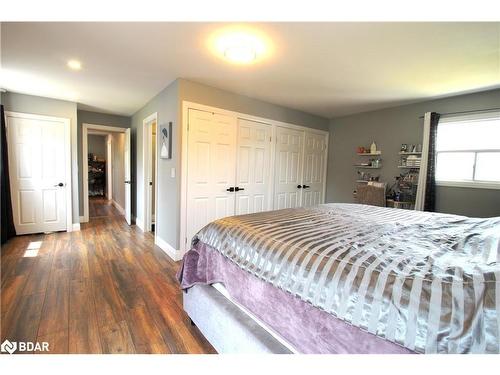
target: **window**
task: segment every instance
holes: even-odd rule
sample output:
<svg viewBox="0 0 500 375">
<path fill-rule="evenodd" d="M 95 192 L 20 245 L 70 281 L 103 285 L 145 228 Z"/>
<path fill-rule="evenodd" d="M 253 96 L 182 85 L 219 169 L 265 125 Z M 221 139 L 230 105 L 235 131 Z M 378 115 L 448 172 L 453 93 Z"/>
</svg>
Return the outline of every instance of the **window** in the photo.
<svg viewBox="0 0 500 375">
<path fill-rule="evenodd" d="M 436 143 L 436 180 L 439 185 L 477 187 L 496 188 L 500 189 L 500 112 L 487 112 L 475 115 L 455 117 L 445 117 L 439 122 Z"/>
</svg>

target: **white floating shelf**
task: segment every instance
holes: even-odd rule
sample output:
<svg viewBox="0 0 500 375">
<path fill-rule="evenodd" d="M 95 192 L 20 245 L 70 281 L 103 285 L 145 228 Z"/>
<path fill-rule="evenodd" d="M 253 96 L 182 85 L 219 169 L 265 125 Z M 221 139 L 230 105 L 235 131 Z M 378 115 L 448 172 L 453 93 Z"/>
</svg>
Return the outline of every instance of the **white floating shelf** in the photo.
<svg viewBox="0 0 500 375">
<path fill-rule="evenodd" d="M 398 166 L 398 168 L 405 169 L 418 169 L 421 167 L 419 166 Z"/>
<path fill-rule="evenodd" d="M 374 153 L 357 153 L 358 156 L 377 156 L 381 155 L 381 151 L 377 151 Z"/>
<path fill-rule="evenodd" d="M 418 155 L 422 154 L 422 152 L 399 152 L 399 155 Z"/>
<path fill-rule="evenodd" d="M 380 166 L 376 167 L 368 165 L 353 165 L 357 168 L 372 169 L 379 169 L 382 167 Z"/>
<path fill-rule="evenodd" d="M 364 180 L 356 180 L 357 183 L 367 183 L 370 181 Z"/>
</svg>

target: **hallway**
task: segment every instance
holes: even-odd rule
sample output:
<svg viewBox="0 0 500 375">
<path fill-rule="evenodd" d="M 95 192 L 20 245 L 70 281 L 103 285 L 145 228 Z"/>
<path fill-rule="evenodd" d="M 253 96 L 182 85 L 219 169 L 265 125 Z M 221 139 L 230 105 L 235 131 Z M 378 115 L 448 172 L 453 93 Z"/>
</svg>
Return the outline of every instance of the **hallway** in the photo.
<svg viewBox="0 0 500 375">
<path fill-rule="evenodd" d="M 154 245 L 154 239 L 151 233 L 144 233 L 135 226 L 128 226 L 123 218 L 112 213 L 111 217 L 92 218 L 89 223 L 82 224 L 82 231 L 20 236 L 14 238 L 1 247 L 1 315 L 2 319 L 1 340 L 22 341 L 48 341 L 51 353 L 215 353 L 213 349 L 196 328 L 192 326 L 182 307 L 182 294 L 174 275 L 180 265 L 172 261 L 164 252 Z M 100 214 L 113 211 L 102 207 L 95 211 Z"/>
<path fill-rule="evenodd" d="M 104 197 L 96 196 L 92 197 L 89 197 L 89 218 L 115 217 L 123 216 L 123 214 L 113 205 L 113 201 L 109 200 Z"/>
</svg>

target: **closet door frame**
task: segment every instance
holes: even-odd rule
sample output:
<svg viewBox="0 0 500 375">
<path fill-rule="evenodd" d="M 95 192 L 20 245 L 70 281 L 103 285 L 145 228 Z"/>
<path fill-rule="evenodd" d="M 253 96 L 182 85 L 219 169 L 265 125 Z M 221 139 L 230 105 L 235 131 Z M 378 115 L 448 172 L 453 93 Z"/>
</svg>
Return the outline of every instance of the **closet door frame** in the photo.
<svg viewBox="0 0 500 375">
<path fill-rule="evenodd" d="M 180 168 L 179 172 L 180 180 L 180 201 L 179 224 L 179 249 L 176 249 L 175 260 L 180 260 L 189 249 L 190 245 L 187 236 L 187 189 L 188 183 L 187 179 L 188 163 L 187 152 L 188 154 L 189 110 L 192 109 L 217 113 L 223 115 L 232 116 L 236 119 L 243 119 L 268 124 L 272 126 L 271 158 L 271 172 L 274 176 L 275 157 L 277 130 L 278 126 L 285 127 L 301 131 L 308 131 L 326 136 L 326 142 L 325 159 L 323 177 L 323 204 L 325 199 L 326 193 L 327 164 L 329 148 L 329 132 L 327 131 L 316 129 L 269 119 L 263 117 L 255 116 L 188 101 L 182 101 L 181 128 L 181 143 Z M 271 188 L 270 207 L 273 208 L 274 190 L 274 178 L 271 178 Z"/>
</svg>

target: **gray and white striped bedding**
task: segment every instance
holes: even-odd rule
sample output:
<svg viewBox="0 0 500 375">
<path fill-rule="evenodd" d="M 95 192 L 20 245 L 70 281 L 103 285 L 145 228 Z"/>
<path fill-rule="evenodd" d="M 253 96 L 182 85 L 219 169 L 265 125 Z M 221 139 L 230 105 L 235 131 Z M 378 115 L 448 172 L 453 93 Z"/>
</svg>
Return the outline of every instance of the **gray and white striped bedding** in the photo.
<svg viewBox="0 0 500 375">
<path fill-rule="evenodd" d="M 193 240 L 202 242 L 216 249 L 243 269 L 274 285 L 351 324 L 376 335 L 420 353 L 500 353 L 500 218 L 481 219 L 352 204 L 327 204 L 309 208 L 290 209 L 224 218 L 213 222 L 202 229 Z"/>
</svg>

